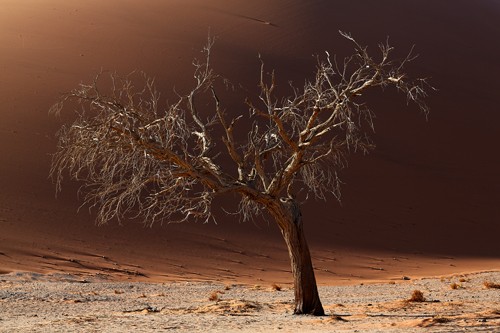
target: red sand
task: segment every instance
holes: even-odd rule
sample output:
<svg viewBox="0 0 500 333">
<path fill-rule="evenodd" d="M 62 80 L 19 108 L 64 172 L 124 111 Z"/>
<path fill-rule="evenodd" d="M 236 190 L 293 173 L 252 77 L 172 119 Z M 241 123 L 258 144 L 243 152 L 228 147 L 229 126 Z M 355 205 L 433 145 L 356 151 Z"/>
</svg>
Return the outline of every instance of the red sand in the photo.
<svg viewBox="0 0 500 333">
<path fill-rule="evenodd" d="M 305 223 L 320 284 L 336 284 L 362 279 L 374 280 L 497 269 L 500 265 L 500 175 L 500 160 L 497 145 L 500 141 L 498 104 L 500 39 L 499 6 L 493 1 L 367 1 L 223 1 L 64 1 L 6 0 L 0 8 L 0 214 L 0 273 L 14 270 L 48 272 L 112 273 L 114 277 L 141 278 L 137 272 L 154 279 L 231 279 L 253 283 L 259 280 L 287 283 L 290 279 L 286 249 L 275 226 L 262 222 L 241 224 L 232 217 L 219 216 L 219 225 L 157 225 L 151 229 L 129 223 L 96 227 L 85 208 L 77 215 L 76 184 L 67 184 L 57 201 L 48 174 L 51 153 L 55 151 L 55 135 L 61 122 L 49 116 L 47 111 L 60 94 L 93 77 L 102 68 L 126 73 L 139 68 L 155 76 L 165 97 L 176 87 L 180 90 L 190 88 L 191 62 L 205 43 L 208 32 L 218 38 L 213 55 L 215 69 L 232 81 L 243 84 L 247 92 L 225 100 L 236 112 L 246 110 L 241 101 L 256 94 L 259 66 L 257 55 L 261 53 L 269 68 L 275 68 L 284 93 L 287 79 L 301 84 L 315 69 L 314 55 L 327 51 L 344 56 L 352 47 L 336 33 L 339 29 L 350 32 L 360 41 L 374 47 L 388 35 L 401 56 L 414 44 L 420 56 L 408 71 L 432 77 L 431 83 L 439 89 L 428 99 L 432 110 L 428 123 L 413 107 L 404 108 L 404 98 L 390 92 L 374 97 L 372 106 L 377 113 L 375 141 L 379 147 L 369 157 L 354 156 L 349 168 L 342 172 L 344 183 L 342 207 L 333 198 L 328 202 L 308 202 L 304 207 Z"/>
</svg>

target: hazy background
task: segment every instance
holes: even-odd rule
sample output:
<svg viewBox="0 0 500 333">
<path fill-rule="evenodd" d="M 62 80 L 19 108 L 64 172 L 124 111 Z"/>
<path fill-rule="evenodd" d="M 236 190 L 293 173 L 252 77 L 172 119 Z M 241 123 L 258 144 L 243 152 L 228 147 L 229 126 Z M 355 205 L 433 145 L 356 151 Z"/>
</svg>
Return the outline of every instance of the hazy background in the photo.
<svg viewBox="0 0 500 333">
<path fill-rule="evenodd" d="M 48 115 L 48 110 L 61 93 L 90 80 L 102 69 L 127 73 L 135 69 L 144 70 L 155 78 L 166 99 L 174 87 L 181 91 L 190 88 L 193 58 L 198 57 L 209 33 L 218 39 L 213 54 L 215 70 L 242 87 L 235 95 L 225 95 L 225 106 L 230 113 L 247 112 L 243 102 L 246 96 L 256 98 L 259 69 L 258 53 L 264 58 L 269 69 L 274 68 L 280 81 L 279 93 L 288 94 L 285 83 L 290 79 L 299 86 L 315 71 L 315 57 L 327 50 L 342 57 L 351 53 L 353 47 L 337 33 L 339 29 L 349 32 L 372 50 L 388 37 L 400 58 L 414 45 L 419 58 L 407 68 L 410 73 L 428 77 L 437 90 L 427 99 L 432 111 L 428 120 L 412 106 L 406 107 L 404 97 L 391 91 L 373 95 L 371 105 L 377 115 L 374 139 L 379 147 L 369 156 L 354 156 L 348 168 L 340 173 L 344 182 L 342 205 L 333 200 L 304 204 L 306 230 L 314 255 L 328 257 L 330 261 L 320 261 L 330 269 L 351 271 L 363 266 L 346 259 L 360 254 L 359 263 L 367 261 L 370 253 L 383 253 L 389 258 L 397 254 L 412 260 L 408 265 L 415 269 L 425 267 L 431 272 L 457 263 L 419 264 L 418 258 L 472 258 L 488 258 L 497 264 L 500 254 L 498 242 L 500 210 L 500 159 L 497 146 L 500 142 L 498 101 L 500 65 L 499 60 L 500 10 L 497 1 L 333 1 L 236 1 L 232 0 L 194 1 L 122 1 L 2 0 L 0 11 L 0 271 L 81 269 L 65 259 L 80 257 L 92 263 L 93 256 L 113 256 L 152 271 L 181 275 L 179 266 L 188 261 L 201 276 L 217 276 L 214 270 L 230 268 L 234 275 L 248 269 L 250 279 L 261 271 L 287 270 L 286 249 L 275 226 L 259 221 L 242 225 L 233 217 L 219 215 L 217 226 L 188 224 L 180 226 L 157 225 L 152 230 L 133 225 L 97 227 L 85 208 L 78 215 L 77 184 L 68 183 L 56 201 L 53 183 L 48 178 L 50 155 L 56 148 L 55 134 L 62 121 Z M 245 250 L 246 255 L 240 263 L 222 261 Z M 399 274 L 396 268 L 386 268 L 386 274 Z M 94 262 L 92 269 L 105 264 Z"/>
</svg>

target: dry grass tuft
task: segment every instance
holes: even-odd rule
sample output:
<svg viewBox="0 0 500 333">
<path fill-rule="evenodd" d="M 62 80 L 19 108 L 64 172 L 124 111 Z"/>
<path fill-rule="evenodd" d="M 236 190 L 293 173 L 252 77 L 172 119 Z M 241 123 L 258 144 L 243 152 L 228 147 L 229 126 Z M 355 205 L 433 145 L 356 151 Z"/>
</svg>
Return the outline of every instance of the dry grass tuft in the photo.
<svg viewBox="0 0 500 333">
<path fill-rule="evenodd" d="M 217 302 L 221 300 L 220 293 L 222 292 L 218 291 L 215 291 L 210 294 L 208 299 L 210 300 L 208 301 L 213 301 Z"/>
<path fill-rule="evenodd" d="M 451 319 L 444 317 L 436 317 L 432 319 L 432 322 L 439 324 L 451 322 Z"/>
<path fill-rule="evenodd" d="M 463 288 L 460 284 L 454 283 L 453 282 L 450 286 L 451 289 L 455 289 L 454 290 Z"/>
<path fill-rule="evenodd" d="M 488 281 L 484 281 L 484 286 L 489 289 L 500 289 L 500 284 L 495 283 Z"/>
<path fill-rule="evenodd" d="M 425 319 L 423 320 L 421 324 L 417 325 L 420 327 L 430 327 L 439 324 L 443 324 L 451 322 L 451 319 L 445 317 L 437 316 L 436 317 Z"/>
<path fill-rule="evenodd" d="M 244 300 L 220 300 L 213 304 L 211 304 L 194 309 L 189 310 L 195 313 L 205 313 L 216 314 L 229 315 L 233 316 L 242 315 L 254 312 L 258 312 L 262 310 L 263 305 L 257 302 L 250 301 Z"/>
<path fill-rule="evenodd" d="M 406 301 L 411 302 L 425 302 L 426 300 L 423 294 L 424 293 L 419 290 L 414 290 L 411 297 Z"/>
<path fill-rule="evenodd" d="M 275 283 L 274 282 L 271 286 L 272 289 L 276 291 L 281 291 L 282 289 L 283 288 L 279 285 Z"/>
<path fill-rule="evenodd" d="M 166 297 L 166 294 L 162 292 L 163 293 L 160 293 L 156 294 L 150 296 L 152 297 Z"/>
</svg>

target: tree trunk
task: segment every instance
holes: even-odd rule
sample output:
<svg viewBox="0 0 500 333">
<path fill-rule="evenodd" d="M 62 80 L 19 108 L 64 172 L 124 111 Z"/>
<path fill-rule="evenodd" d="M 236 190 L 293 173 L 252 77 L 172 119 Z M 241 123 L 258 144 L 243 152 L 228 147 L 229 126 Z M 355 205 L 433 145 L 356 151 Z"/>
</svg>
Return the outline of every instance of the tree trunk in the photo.
<svg viewBox="0 0 500 333">
<path fill-rule="evenodd" d="M 287 245 L 291 263 L 291 267 L 294 281 L 295 303 L 295 307 L 294 314 L 307 314 L 319 316 L 325 315 L 318 293 L 314 271 L 309 250 L 303 229 L 302 218 L 300 208 L 297 202 L 292 199 L 286 199 L 281 201 L 280 205 L 271 210 L 274 217 L 281 230 L 282 234 Z"/>
</svg>

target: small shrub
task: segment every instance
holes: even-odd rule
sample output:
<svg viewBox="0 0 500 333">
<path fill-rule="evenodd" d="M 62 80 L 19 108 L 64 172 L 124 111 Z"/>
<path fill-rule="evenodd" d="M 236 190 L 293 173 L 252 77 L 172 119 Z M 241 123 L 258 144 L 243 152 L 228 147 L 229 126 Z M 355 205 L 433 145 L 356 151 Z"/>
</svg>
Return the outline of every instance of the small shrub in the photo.
<svg viewBox="0 0 500 333">
<path fill-rule="evenodd" d="M 208 301 L 214 301 L 216 302 L 220 300 L 220 296 L 219 291 L 215 291 L 211 293 L 208 299 L 210 300 Z"/>
<path fill-rule="evenodd" d="M 282 289 L 283 288 L 279 285 L 275 283 L 274 282 L 271 286 L 272 289 L 276 291 L 281 291 Z"/>
<path fill-rule="evenodd" d="M 439 317 L 433 317 L 433 322 L 438 323 L 440 324 L 445 323 L 451 322 L 451 319 L 444 317 L 437 316 Z"/>
<path fill-rule="evenodd" d="M 460 278 L 459 281 L 459 282 L 463 283 L 468 281 L 464 278 Z"/>
<path fill-rule="evenodd" d="M 461 287 L 462 286 L 456 283 L 453 283 L 450 285 L 451 289 L 457 290 L 455 289 L 460 289 Z"/>
<path fill-rule="evenodd" d="M 423 294 L 424 293 L 419 290 L 414 290 L 411 297 L 408 300 L 408 302 L 425 302 L 426 300 Z"/>
<path fill-rule="evenodd" d="M 436 317 L 424 319 L 418 326 L 421 327 L 430 327 L 441 324 L 445 324 L 451 322 L 451 319 L 445 317 L 437 316 Z"/>
<path fill-rule="evenodd" d="M 485 281 L 484 284 L 485 287 L 489 289 L 500 289 L 500 284 L 494 283 L 489 281 Z"/>
</svg>

